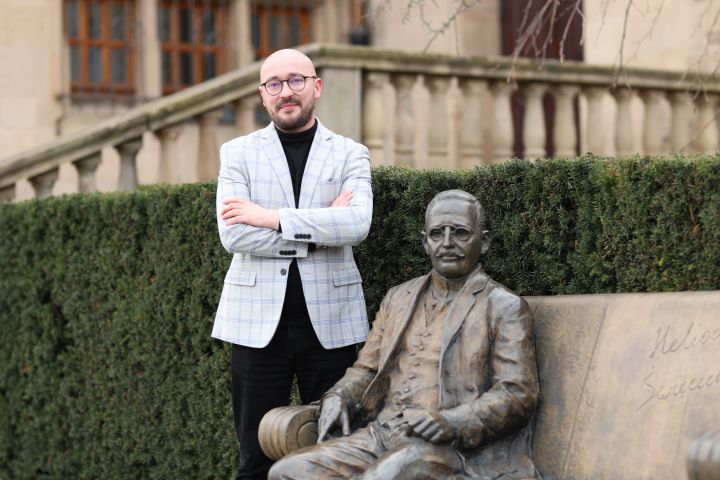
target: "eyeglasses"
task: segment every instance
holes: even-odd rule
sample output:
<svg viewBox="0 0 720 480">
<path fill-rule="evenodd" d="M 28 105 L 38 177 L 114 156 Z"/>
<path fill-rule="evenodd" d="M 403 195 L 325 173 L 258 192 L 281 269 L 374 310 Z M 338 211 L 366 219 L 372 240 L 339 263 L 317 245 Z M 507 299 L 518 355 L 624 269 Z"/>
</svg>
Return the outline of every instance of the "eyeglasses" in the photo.
<svg viewBox="0 0 720 480">
<path fill-rule="evenodd" d="M 267 93 L 272 96 L 275 96 L 281 93 L 283 87 L 283 83 L 287 83 L 290 90 L 294 92 L 299 92 L 304 89 L 308 78 L 316 79 L 316 76 L 293 76 L 286 80 L 269 80 L 259 85 L 264 87 Z"/>
<path fill-rule="evenodd" d="M 444 237 L 445 233 L 445 229 L 449 229 L 451 235 L 456 239 L 461 241 L 465 241 L 469 240 L 473 233 L 472 231 L 464 227 L 457 227 L 450 225 L 440 225 L 429 229 L 428 235 L 431 240 L 436 241 L 441 241 Z"/>
</svg>

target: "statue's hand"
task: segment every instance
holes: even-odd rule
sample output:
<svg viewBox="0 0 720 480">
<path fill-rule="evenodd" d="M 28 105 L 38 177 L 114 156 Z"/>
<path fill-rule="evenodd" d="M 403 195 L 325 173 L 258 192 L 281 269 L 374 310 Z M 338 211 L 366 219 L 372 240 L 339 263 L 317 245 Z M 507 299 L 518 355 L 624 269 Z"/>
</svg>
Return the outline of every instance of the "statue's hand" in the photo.
<svg viewBox="0 0 720 480">
<path fill-rule="evenodd" d="M 445 443 L 450 441 L 455 438 L 456 434 L 455 430 L 448 422 L 442 414 L 436 411 L 424 411 L 409 422 L 409 433 L 420 437 L 431 443 Z"/>
<path fill-rule="evenodd" d="M 345 437 L 350 434 L 349 419 L 348 409 L 345 401 L 341 395 L 337 394 L 331 394 L 326 396 L 322 401 L 318 423 L 318 443 L 324 441 L 328 433 L 332 428 L 337 426 L 341 427 L 342 433 Z"/>
</svg>

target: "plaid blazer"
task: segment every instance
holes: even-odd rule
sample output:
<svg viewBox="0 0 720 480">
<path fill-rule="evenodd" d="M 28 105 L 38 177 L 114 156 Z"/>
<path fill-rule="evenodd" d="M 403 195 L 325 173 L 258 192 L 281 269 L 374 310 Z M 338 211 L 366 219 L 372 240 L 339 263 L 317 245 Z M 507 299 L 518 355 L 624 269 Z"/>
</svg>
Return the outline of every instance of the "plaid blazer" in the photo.
<svg viewBox="0 0 720 480">
<path fill-rule="evenodd" d="M 367 314 L 360 274 L 353 258 L 352 247 L 367 237 L 372 217 L 372 199 L 369 152 L 365 146 L 330 131 L 319 122 L 308 157 L 302 181 L 299 202 L 296 209 L 290 173 L 281 143 L 273 125 L 223 144 L 220 150 L 220 168 L 217 191 L 217 220 L 220 239 L 225 249 L 234 255 L 226 276 L 212 332 L 214 338 L 250 347 L 265 347 L 270 341 L 278 325 L 285 295 L 289 267 L 293 257 L 297 260 L 310 320 L 321 343 L 326 348 L 336 348 L 364 341 L 368 332 Z M 220 215 L 223 199 L 239 195 L 267 208 L 278 209 L 282 232 L 240 224 L 226 226 Z M 340 192 L 353 191 L 351 206 L 328 208 Z M 319 247 L 308 253 L 310 242 Z"/>
</svg>

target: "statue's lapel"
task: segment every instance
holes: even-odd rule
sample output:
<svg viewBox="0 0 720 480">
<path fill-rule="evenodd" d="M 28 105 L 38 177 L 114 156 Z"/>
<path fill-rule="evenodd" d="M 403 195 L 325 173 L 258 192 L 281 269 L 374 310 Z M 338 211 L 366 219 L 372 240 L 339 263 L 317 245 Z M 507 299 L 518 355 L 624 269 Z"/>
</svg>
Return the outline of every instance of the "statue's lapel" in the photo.
<svg viewBox="0 0 720 480">
<path fill-rule="evenodd" d="M 487 275 L 478 266 L 478 270 L 471 274 L 466 284 L 457 295 L 451 306 L 447 316 L 443 330 L 443 335 L 441 349 L 441 364 L 446 350 L 461 327 L 477 300 L 477 294 L 485 289 L 488 281 Z"/>
<path fill-rule="evenodd" d="M 394 365 L 393 361 L 401 345 L 405 333 L 423 292 L 429 283 L 430 275 L 421 277 L 403 292 L 398 292 L 398 300 L 405 304 L 402 308 L 389 312 L 389 315 L 400 319 L 393 329 L 392 336 L 387 345 L 381 353 L 377 373 L 365 391 L 362 402 L 370 415 L 375 415 L 383 402 L 390 383 L 389 374 Z"/>
<path fill-rule="evenodd" d="M 430 281 L 430 274 L 420 277 L 418 282 L 408 287 L 404 292 L 406 300 L 404 308 L 398 316 L 401 320 L 393 331 L 393 335 L 388 346 L 383 353 L 379 363 L 378 376 L 383 373 L 389 362 L 394 356 L 401 345 L 402 340 L 412 317 L 422 296 Z"/>
</svg>

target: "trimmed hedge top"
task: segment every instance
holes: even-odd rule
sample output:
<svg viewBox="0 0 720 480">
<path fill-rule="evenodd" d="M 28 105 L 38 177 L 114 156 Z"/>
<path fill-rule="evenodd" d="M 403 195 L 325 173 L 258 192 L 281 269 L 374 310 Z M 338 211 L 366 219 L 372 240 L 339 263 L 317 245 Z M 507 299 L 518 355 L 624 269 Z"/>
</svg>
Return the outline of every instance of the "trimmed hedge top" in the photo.
<svg viewBox="0 0 720 480">
<path fill-rule="evenodd" d="M 231 419 L 228 346 L 209 338 L 229 256 L 221 247 L 215 227 L 215 184 L 146 187 L 130 194 L 76 195 L 0 206 L 0 478 L 229 478 L 235 466 L 237 452 Z M 460 172 L 380 168 L 373 170 L 374 216 L 369 238 L 355 249 L 371 316 L 375 312 L 387 288 L 430 270 L 420 242 L 425 206 L 438 191 L 458 187 L 476 195 L 484 205 L 493 241 L 483 265 L 492 277 L 524 295 L 720 289 L 720 161 L 719 157 L 613 160 L 585 157 L 576 160 L 518 161 Z"/>
</svg>

